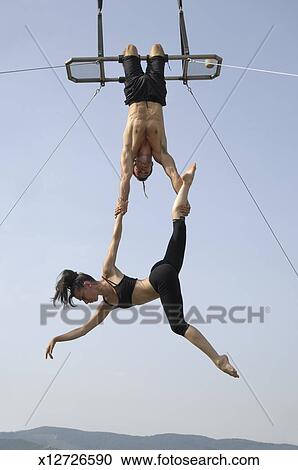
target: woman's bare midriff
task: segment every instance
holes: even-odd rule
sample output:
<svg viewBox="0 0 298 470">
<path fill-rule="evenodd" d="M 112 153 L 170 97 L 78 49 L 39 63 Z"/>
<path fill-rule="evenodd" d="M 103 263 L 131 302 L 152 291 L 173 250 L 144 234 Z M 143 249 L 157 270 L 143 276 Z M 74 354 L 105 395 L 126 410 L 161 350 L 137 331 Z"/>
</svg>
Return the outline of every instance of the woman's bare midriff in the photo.
<svg viewBox="0 0 298 470">
<path fill-rule="evenodd" d="M 140 280 L 138 279 L 135 285 L 132 296 L 132 301 L 133 305 L 139 305 L 147 303 L 159 298 L 159 294 L 155 291 L 151 284 L 149 280 L 149 278 L 144 278 L 146 279 Z"/>
</svg>

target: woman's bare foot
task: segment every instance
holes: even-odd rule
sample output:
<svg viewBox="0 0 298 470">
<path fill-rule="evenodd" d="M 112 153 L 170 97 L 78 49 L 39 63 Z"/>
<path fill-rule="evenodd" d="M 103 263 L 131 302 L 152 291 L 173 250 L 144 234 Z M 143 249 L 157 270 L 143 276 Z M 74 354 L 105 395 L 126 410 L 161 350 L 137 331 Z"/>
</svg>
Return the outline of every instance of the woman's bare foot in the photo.
<svg viewBox="0 0 298 470">
<path fill-rule="evenodd" d="M 190 206 L 188 200 L 188 195 L 194 176 L 196 169 L 196 164 L 192 164 L 181 177 L 183 181 L 183 183 L 179 190 L 173 205 L 172 212 L 172 216 L 173 220 L 178 219 L 181 217 L 185 217 L 189 214 Z"/>
<path fill-rule="evenodd" d="M 233 376 L 231 377 L 239 378 L 239 376 L 236 370 L 229 362 L 227 355 L 221 355 L 223 356 L 219 356 L 219 360 L 218 358 L 215 363 L 218 368 L 229 375 Z"/>
<path fill-rule="evenodd" d="M 196 162 L 189 167 L 181 177 L 184 183 L 190 186 L 192 184 L 196 169 Z"/>
</svg>

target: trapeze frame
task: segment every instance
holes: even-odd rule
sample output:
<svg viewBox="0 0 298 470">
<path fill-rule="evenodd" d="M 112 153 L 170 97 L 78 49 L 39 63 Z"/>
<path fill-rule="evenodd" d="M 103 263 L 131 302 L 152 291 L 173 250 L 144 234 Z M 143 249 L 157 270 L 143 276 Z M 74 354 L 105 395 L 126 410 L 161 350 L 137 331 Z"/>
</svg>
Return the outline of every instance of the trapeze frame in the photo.
<svg viewBox="0 0 298 470">
<path fill-rule="evenodd" d="M 223 59 L 219 56 L 215 54 L 193 55 L 190 52 L 185 21 L 184 16 L 182 0 L 178 0 L 179 27 L 180 33 L 181 51 L 181 55 L 167 55 L 165 60 L 169 61 L 182 60 L 182 75 L 166 76 L 164 80 L 171 81 L 182 81 L 186 86 L 189 80 L 211 80 L 218 77 L 221 71 L 221 66 Z M 101 83 L 102 86 L 109 82 L 118 82 L 123 83 L 126 78 L 121 76 L 115 77 L 106 77 L 105 72 L 105 62 L 121 62 L 122 56 L 104 56 L 103 15 L 102 17 L 103 0 L 97 0 L 98 7 L 97 11 L 98 49 L 98 57 L 74 57 L 65 62 L 68 79 L 76 83 Z M 87 63 L 98 65 L 98 75 L 93 77 L 84 78 L 80 77 L 75 77 L 72 70 L 72 65 L 77 65 Z M 188 74 L 190 61 L 207 61 L 212 61 L 209 67 L 216 70 L 212 73 L 208 74 L 194 75 Z M 140 56 L 141 61 L 147 60 L 147 56 Z"/>
<path fill-rule="evenodd" d="M 70 59 L 65 63 L 67 72 L 68 79 L 76 83 L 86 83 L 101 82 L 99 83 L 118 82 L 123 83 L 126 78 L 121 76 L 117 77 L 106 77 L 102 65 L 106 62 L 121 62 L 122 56 L 101 56 L 99 57 L 75 57 Z M 184 63 L 184 70 L 182 75 L 165 76 L 165 80 L 170 81 L 176 80 L 180 81 L 199 80 L 210 80 L 218 77 L 220 74 L 222 58 L 215 54 L 195 55 L 188 54 L 190 55 L 170 55 L 165 57 L 170 61 L 182 60 Z M 188 67 L 191 60 L 196 61 L 202 61 L 211 60 L 216 61 L 215 65 L 216 69 L 214 73 L 209 75 L 188 75 Z M 86 78 L 78 78 L 73 73 L 72 66 L 80 65 L 81 64 L 89 65 L 93 64 L 98 65 L 98 76 Z M 147 56 L 140 56 L 141 61 L 147 61 Z"/>
</svg>

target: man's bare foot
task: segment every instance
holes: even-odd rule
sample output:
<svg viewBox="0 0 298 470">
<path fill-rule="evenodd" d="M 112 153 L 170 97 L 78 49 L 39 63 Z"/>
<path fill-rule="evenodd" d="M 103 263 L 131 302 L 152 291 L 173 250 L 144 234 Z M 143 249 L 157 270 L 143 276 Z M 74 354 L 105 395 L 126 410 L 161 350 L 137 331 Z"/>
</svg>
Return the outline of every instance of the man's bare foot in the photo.
<svg viewBox="0 0 298 470">
<path fill-rule="evenodd" d="M 219 356 L 219 358 L 216 362 L 216 366 L 221 370 L 226 373 L 232 376 L 232 377 L 239 378 L 239 376 L 236 370 L 229 362 L 227 355 L 221 355 L 223 356 Z"/>
<path fill-rule="evenodd" d="M 196 169 L 196 162 L 189 167 L 181 177 L 184 183 L 185 183 L 190 186 L 192 184 Z"/>
</svg>

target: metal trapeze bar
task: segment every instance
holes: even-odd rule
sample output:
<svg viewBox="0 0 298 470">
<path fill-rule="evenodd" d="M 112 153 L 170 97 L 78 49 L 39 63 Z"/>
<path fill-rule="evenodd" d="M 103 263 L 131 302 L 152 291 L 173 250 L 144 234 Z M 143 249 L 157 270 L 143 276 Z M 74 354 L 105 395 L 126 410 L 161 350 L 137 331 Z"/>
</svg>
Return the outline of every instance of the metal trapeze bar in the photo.
<svg viewBox="0 0 298 470">
<path fill-rule="evenodd" d="M 123 56 L 105 56 L 96 57 L 75 57 L 70 59 L 65 63 L 67 72 L 68 79 L 76 83 L 100 83 L 103 85 L 109 82 L 116 82 L 125 83 L 125 77 L 107 77 L 102 75 L 100 70 L 101 66 L 104 66 L 104 62 L 122 62 Z M 164 80 L 172 81 L 177 80 L 185 82 L 185 80 L 210 80 L 216 78 L 220 75 L 222 58 L 215 54 L 194 54 L 184 55 L 178 54 L 180 55 L 173 55 L 165 56 L 170 60 L 183 60 L 186 65 L 186 75 L 184 69 L 182 75 L 183 76 L 178 75 L 172 76 L 166 76 Z M 188 66 L 191 60 L 198 61 L 215 61 L 213 73 L 207 75 L 203 74 L 199 75 L 195 74 L 188 75 Z M 93 76 L 81 77 L 76 75 L 75 70 L 88 65 L 98 66 L 98 71 L 95 70 Z M 148 56 L 140 56 L 141 60 L 146 61 Z"/>
<path fill-rule="evenodd" d="M 97 83 L 101 82 L 101 78 L 99 76 L 98 78 L 94 78 L 90 79 L 89 78 L 81 79 L 72 79 L 70 80 L 76 82 L 81 83 Z M 125 78 L 124 76 L 122 77 L 105 77 L 105 83 L 123 83 L 125 82 Z M 201 76 L 197 76 L 194 75 L 188 78 L 189 81 L 196 80 L 209 80 L 214 78 L 216 77 L 204 76 L 206 77 Z M 183 81 L 185 77 L 181 76 L 166 76 L 163 78 L 167 81 Z"/>
<path fill-rule="evenodd" d="M 74 62 L 88 62 L 92 63 L 111 62 L 119 62 L 123 56 L 100 56 L 96 57 L 74 57 L 65 62 L 66 66 L 67 65 Z M 215 54 L 191 54 L 183 55 L 167 55 L 168 60 L 188 60 L 186 59 L 197 60 L 201 59 L 203 60 L 207 58 L 216 59 L 218 62 L 222 60 L 222 58 Z M 148 57 L 147 55 L 145 56 L 139 56 L 141 61 L 146 61 Z"/>
<path fill-rule="evenodd" d="M 209 80 L 215 78 L 215 77 L 206 76 L 198 75 L 193 75 L 190 77 L 188 77 L 188 80 Z M 107 77 L 105 78 L 105 82 L 116 82 L 123 83 L 125 82 L 125 78 L 124 76 L 122 77 Z M 163 78 L 167 81 L 182 81 L 184 80 L 184 76 L 166 76 Z M 95 80 L 91 79 L 90 78 L 90 82 Z M 86 82 L 89 80 L 85 78 Z M 98 80 L 100 83 L 100 78 Z"/>
</svg>

